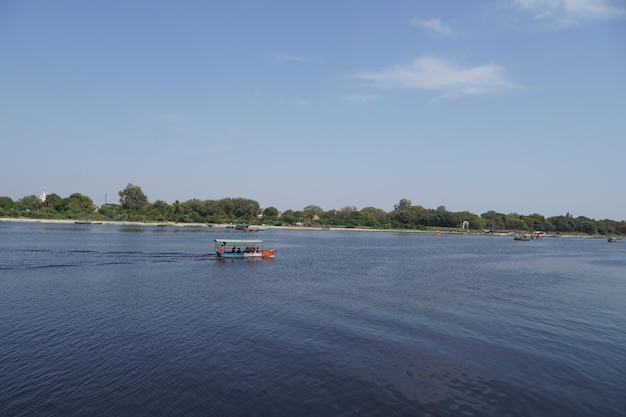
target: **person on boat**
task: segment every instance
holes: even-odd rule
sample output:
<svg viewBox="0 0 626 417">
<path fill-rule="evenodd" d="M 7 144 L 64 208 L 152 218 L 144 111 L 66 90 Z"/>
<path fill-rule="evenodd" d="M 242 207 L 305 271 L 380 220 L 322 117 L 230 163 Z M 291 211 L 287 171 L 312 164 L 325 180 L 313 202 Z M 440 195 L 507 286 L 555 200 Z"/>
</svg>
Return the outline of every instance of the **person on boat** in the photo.
<svg viewBox="0 0 626 417">
<path fill-rule="evenodd" d="M 236 253 L 241 253 L 241 248 L 237 248 L 237 249 Z"/>
<path fill-rule="evenodd" d="M 231 253 L 235 253 L 236 252 L 236 248 L 234 245 L 231 250 Z"/>
<path fill-rule="evenodd" d="M 219 249 L 220 253 L 224 253 L 225 252 L 225 248 L 224 244 L 222 244 Z"/>
</svg>

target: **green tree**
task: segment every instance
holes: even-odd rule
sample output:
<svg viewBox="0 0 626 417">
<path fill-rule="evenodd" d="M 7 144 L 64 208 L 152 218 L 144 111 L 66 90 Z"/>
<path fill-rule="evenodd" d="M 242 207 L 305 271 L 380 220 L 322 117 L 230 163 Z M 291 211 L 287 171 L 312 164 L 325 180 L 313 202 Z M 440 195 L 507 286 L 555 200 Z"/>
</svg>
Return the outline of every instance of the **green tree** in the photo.
<svg viewBox="0 0 626 417">
<path fill-rule="evenodd" d="M 492 230 L 504 229 L 506 226 L 505 221 L 505 217 L 506 217 L 503 213 L 499 213 L 492 210 L 482 214 L 481 217 L 487 221 L 488 227 Z"/>
<path fill-rule="evenodd" d="M 263 218 L 274 219 L 278 217 L 278 209 L 272 206 L 271 206 L 264 209 L 262 215 L 263 213 Z"/>
<path fill-rule="evenodd" d="M 410 214 L 410 220 L 408 224 L 409 227 L 421 228 L 425 225 L 431 226 L 436 225 L 435 220 L 436 218 L 434 210 L 428 210 L 420 205 L 416 206 L 412 206 L 406 209 Z"/>
<path fill-rule="evenodd" d="M 332 209 L 326 212 L 325 211 L 322 221 L 324 224 L 331 225 L 337 225 L 341 224 L 340 218 L 338 210 L 334 209 Z"/>
<path fill-rule="evenodd" d="M 30 195 L 24 197 L 17 201 L 23 204 L 28 210 L 33 211 L 38 211 L 42 208 L 43 204 L 43 203 L 39 197 L 35 195 Z"/>
<path fill-rule="evenodd" d="M 355 206 L 345 206 L 338 211 L 338 224 L 355 227 L 354 226 L 358 225 L 358 222 L 354 222 L 358 219 L 360 219 L 360 214 Z M 358 216 L 354 214 L 354 213 L 358 213 Z"/>
<path fill-rule="evenodd" d="M 303 213 L 307 220 L 311 222 L 313 222 L 317 215 L 317 219 L 322 217 L 324 213 L 323 209 L 319 206 L 315 205 L 309 205 L 305 207 L 304 206 Z"/>
<path fill-rule="evenodd" d="M 554 216 L 547 219 L 552 225 L 552 229 L 557 232 L 571 232 L 574 230 L 571 215 L 570 217 L 569 213 L 565 216 Z"/>
<path fill-rule="evenodd" d="M 505 217 L 505 228 L 509 230 L 529 230 L 528 226 L 524 220 L 519 215 L 515 213 L 511 213 Z"/>
<path fill-rule="evenodd" d="M 549 221 L 546 220 L 544 216 L 539 214 L 535 213 L 527 216 L 521 216 L 530 229 L 534 230 L 543 231 L 552 231 L 552 226 Z"/>
<path fill-rule="evenodd" d="M 283 214 L 281 218 L 284 223 L 288 224 L 292 224 L 292 225 L 299 221 L 299 218 L 296 212 L 292 210 L 288 210 L 283 213 Z"/>
<path fill-rule="evenodd" d="M 183 212 L 185 216 L 192 221 L 197 222 L 201 222 L 205 221 L 208 214 L 207 207 L 205 203 L 198 199 L 192 199 L 182 203 L 181 206 Z"/>
<path fill-rule="evenodd" d="M 60 213 L 65 212 L 64 201 L 58 194 L 53 193 L 46 196 L 46 200 L 43 205 L 43 210 L 47 212 L 54 213 Z"/>
<path fill-rule="evenodd" d="M 377 220 L 372 212 L 362 210 L 359 212 L 361 216 L 360 221 L 362 226 L 371 227 L 378 227 L 380 224 Z"/>
<path fill-rule="evenodd" d="M 361 210 L 361 212 L 368 213 L 368 218 L 370 218 L 370 216 L 374 219 L 377 224 L 382 224 L 386 223 L 388 214 L 383 210 L 379 208 L 371 207 L 366 207 Z"/>
<path fill-rule="evenodd" d="M 128 183 L 127 187 L 123 190 L 118 192 L 120 199 L 120 204 L 124 210 L 132 210 L 136 211 L 140 213 L 144 212 L 148 205 L 149 204 L 147 196 L 143 192 L 141 187 Z"/>
<path fill-rule="evenodd" d="M 259 212 L 259 208 L 258 203 L 256 204 L 250 202 L 250 203 L 247 204 L 246 218 L 248 219 L 252 219 L 256 217 L 258 212 Z"/>
<path fill-rule="evenodd" d="M 448 222 L 447 227 L 462 227 L 464 221 L 469 222 L 469 229 L 479 230 L 485 228 L 486 220 L 479 217 L 474 214 L 467 211 L 460 212 L 449 213 Z"/>
<path fill-rule="evenodd" d="M 120 220 L 121 218 L 120 211 L 121 207 L 119 205 L 115 204 L 104 204 L 99 208 L 98 213 L 102 216 L 108 218 L 112 220 Z"/>
<path fill-rule="evenodd" d="M 79 193 L 75 193 L 63 200 L 63 205 L 67 214 L 71 217 L 85 215 L 90 215 L 94 213 L 96 209 L 96 207 L 90 197 L 83 195 Z"/>
<path fill-rule="evenodd" d="M 398 204 L 397 203 L 394 207 L 394 211 L 401 211 L 407 209 L 411 207 L 411 200 L 405 199 L 401 199 Z"/>
<path fill-rule="evenodd" d="M 221 218 L 225 218 L 226 214 L 225 215 L 225 210 L 223 206 L 219 201 L 213 200 L 206 200 L 205 203 L 208 216 L 215 220 L 219 220 Z"/>
<path fill-rule="evenodd" d="M 230 200 L 226 201 L 222 200 L 223 209 L 226 215 L 228 220 L 234 220 L 235 212 L 235 204 L 231 201 Z"/>
<path fill-rule="evenodd" d="M 161 200 L 156 200 L 154 203 L 150 204 L 146 214 L 150 219 L 160 221 L 164 221 L 172 219 L 173 207 L 166 202 Z"/>
<path fill-rule="evenodd" d="M 9 214 L 13 212 L 14 210 L 14 203 L 12 199 L 10 197 L 6 196 L 2 196 L 1 198 L 0 196 L 0 213 L 5 214 Z"/>
<path fill-rule="evenodd" d="M 234 205 L 234 214 L 235 218 L 248 221 L 252 219 L 259 211 L 260 207 L 258 202 L 250 199 L 240 198 L 234 198 L 232 199 L 226 199 L 231 201 Z"/>
</svg>

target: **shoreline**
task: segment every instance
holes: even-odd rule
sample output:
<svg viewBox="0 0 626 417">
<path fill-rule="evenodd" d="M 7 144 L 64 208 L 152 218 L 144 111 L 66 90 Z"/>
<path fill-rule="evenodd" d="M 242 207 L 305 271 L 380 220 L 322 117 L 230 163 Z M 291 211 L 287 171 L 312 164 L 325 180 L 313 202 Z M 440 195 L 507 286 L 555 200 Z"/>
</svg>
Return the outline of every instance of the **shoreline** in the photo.
<svg viewBox="0 0 626 417">
<path fill-rule="evenodd" d="M 223 229 L 231 228 L 235 225 L 226 223 L 188 223 L 166 222 L 154 222 L 93 220 L 92 223 L 83 223 L 84 226 L 112 225 L 121 226 L 154 227 L 194 227 L 192 228 Z M 256 229 L 295 230 L 340 231 L 367 232 L 419 233 L 428 234 L 432 234 L 435 230 L 427 230 L 383 229 L 356 228 L 338 227 L 332 227 L 325 229 L 321 227 L 261 225 L 259 226 L 251 226 L 250 232 L 259 232 L 263 230 L 253 230 Z M 76 224 L 81 225 L 82 220 L 58 219 L 11 218 L 1 217 L 0 223 L 33 223 L 56 224 Z M 492 236 L 512 236 L 517 232 L 511 231 L 495 232 L 490 234 L 486 234 L 481 231 L 470 231 L 440 230 L 441 235 L 469 235 Z M 546 234 L 544 238 L 605 238 L 608 236 L 600 235 L 595 236 L 583 235 L 566 235 Z"/>
<path fill-rule="evenodd" d="M 166 222 L 117 221 L 102 220 L 86 220 L 92 223 L 82 223 L 84 220 L 58 219 L 13 218 L 1 217 L 0 223 L 33 223 L 56 224 L 68 224 L 101 225 L 136 226 L 145 227 L 190 227 L 205 228 L 209 229 L 214 228 L 218 229 L 223 228 L 233 228 L 235 224 L 223 223 L 188 223 Z M 349 231 L 368 231 L 373 232 L 388 231 L 401 232 L 424 233 L 431 233 L 431 231 L 417 230 L 385 229 L 352 228 L 340 227 L 330 227 L 328 230 L 321 227 L 291 226 L 257 225 L 251 225 L 249 232 L 255 232 L 262 231 L 254 229 L 300 230 L 316 230 Z"/>
</svg>

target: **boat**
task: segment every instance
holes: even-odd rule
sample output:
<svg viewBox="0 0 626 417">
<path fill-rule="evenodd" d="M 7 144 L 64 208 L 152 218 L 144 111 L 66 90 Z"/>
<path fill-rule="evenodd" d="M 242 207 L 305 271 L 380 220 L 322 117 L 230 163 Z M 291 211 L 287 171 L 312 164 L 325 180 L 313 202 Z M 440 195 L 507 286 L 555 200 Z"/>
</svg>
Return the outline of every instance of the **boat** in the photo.
<svg viewBox="0 0 626 417">
<path fill-rule="evenodd" d="M 534 231 L 532 235 L 532 239 L 543 239 L 541 238 L 545 237 L 545 233 L 542 231 Z"/>
<path fill-rule="evenodd" d="M 267 228 L 256 227 L 252 227 L 251 228 L 249 224 L 239 224 L 235 225 L 235 227 L 236 232 L 237 231 L 254 232 L 267 230 Z"/>
<path fill-rule="evenodd" d="M 441 233 L 439 232 L 434 232 L 433 231 L 432 236 L 439 237 L 441 236 Z"/>
<path fill-rule="evenodd" d="M 218 258 L 233 258 L 256 259 L 273 258 L 277 249 L 264 249 L 262 240 L 258 239 L 215 239 L 215 252 Z"/>
<path fill-rule="evenodd" d="M 609 237 L 608 240 L 608 242 L 617 242 L 619 239 L 616 237 Z"/>
<path fill-rule="evenodd" d="M 532 237 L 526 234 L 524 234 L 518 233 L 514 235 L 514 240 L 525 241 L 530 241 Z"/>
<path fill-rule="evenodd" d="M 78 220 L 73 223 L 77 224 L 92 225 L 98 225 L 103 223 L 100 221 L 82 220 Z"/>
</svg>

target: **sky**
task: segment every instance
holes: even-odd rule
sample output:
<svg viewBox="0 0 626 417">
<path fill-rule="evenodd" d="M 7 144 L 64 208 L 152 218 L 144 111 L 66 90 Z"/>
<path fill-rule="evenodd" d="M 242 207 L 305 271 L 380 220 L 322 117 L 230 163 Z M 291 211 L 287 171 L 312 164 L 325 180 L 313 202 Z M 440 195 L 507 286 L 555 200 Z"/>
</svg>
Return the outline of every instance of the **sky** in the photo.
<svg viewBox="0 0 626 417">
<path fill-rule="evenodd" d="M 16 199 L 45 191 L 65 198 L 74 193 L 86 194 L 97 204 L 120 202 L 118 193 L 129 184 L 140 186 L 150 201 L 218 200 L 229 197 L 247 198 L 282 211 L 316 205 L 324 210 L 373 207 L 389 211 L 404 198 L 419 206 L 482 214 L 490 210 L 505 213 L 584 216 L 595 219 L 626 220 L 626 0 L 423 0 L 365 1 L 361 0 L 175 1 L 0 0 L 0 195 Z"/>
</svg>

